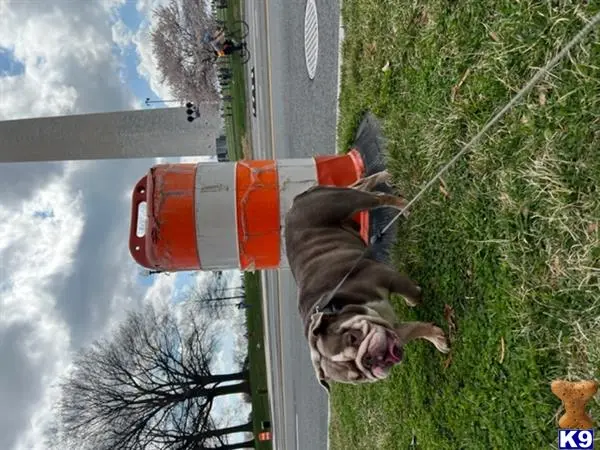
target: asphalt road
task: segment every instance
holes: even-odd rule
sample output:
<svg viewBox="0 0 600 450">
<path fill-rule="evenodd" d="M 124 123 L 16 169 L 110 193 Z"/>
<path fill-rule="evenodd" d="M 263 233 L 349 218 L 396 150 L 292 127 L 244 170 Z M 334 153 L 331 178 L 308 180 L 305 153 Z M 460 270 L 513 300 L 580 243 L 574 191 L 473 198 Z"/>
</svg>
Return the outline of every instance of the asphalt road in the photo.
<svg viewBox="0 0 600 450">
<path fill-rule="evenodd" d="M 306 69 L 304 47 L 304 22 L 306 2 L 278 2 L 274 0 L 245 0 L 245 17 L 251 30 L 247 42 L 251 55 L 248 68 L 255 67 L 257 117 L 251 119 L 252 140 L 254 157 L 267 159 L 299 158 L 320 154 L 331 154 L 335 152 L 336 101 L 337 97 L 339 1 L 316 0 L 319 34 L 319 53 L 315 77 L 311 80 Z M 328 422 L 329 408 L 327 396 L 315 378 L 297 309 L 297 288 L 289 270 L 263 272 L 263 309 L 266 319 L 266 344 L 271 400 L 274 448 L 288 450 L 319 450 L 328 448 Z"/>
</svg>

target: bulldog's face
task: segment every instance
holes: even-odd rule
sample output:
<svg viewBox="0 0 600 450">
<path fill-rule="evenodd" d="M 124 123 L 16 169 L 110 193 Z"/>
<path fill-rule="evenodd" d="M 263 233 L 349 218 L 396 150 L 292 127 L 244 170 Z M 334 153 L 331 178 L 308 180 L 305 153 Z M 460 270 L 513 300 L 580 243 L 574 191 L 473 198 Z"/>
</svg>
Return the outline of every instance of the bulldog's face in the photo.
<svg viewBox="0 0 600 450">
<path fill-rule="evenodd" d="M 309 345 L 313 364 L 317 377 L 325 388 L 329 388 L 327 381 L 350 383 L 373 382 L 384 379 L 388 376 L 391 368 L 402 361 L 403 355 L 402 345 L 391 323 L 373 309 L 366 306 L 349 305 L 336 314 L 316 313 L 311 317 L 309 327 Z"/>
</svg>

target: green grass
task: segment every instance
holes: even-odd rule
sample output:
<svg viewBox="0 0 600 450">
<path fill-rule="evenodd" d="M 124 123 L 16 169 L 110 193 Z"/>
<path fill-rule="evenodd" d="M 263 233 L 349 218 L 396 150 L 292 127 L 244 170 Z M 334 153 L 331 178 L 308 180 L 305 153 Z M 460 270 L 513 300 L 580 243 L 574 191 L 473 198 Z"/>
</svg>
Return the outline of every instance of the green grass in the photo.
<svg viewBox="0 0 600 450">
<path fill-rule="evenodd" d="M 263 431 L 262 422 L 271 420 L 268 392 L 267 374 L 264 345 L 264 330 L 263 326 L 260 276 L 259 272 L 244 272 L 244 280 L 246 296 L 245 303 L 251 306 L 246 309 L 247 315 L 248 347 L 252 413 L 254 429 L 255 445 L 256 450 L 272 450 L 272 444 L 269 440 L 262 442 L 258 440 L 259 433 Z M 246 112 L 245 69 L 238 54 L 229 57 L 227 63 L 232 71 L 233 81 L 223 94 L 232 96 L 231 104 L 232 116 L 225 118 L 225 127 L 229 159 L 233 161 L 244 158 L 242 143 L 246 133 Z M 232 33 L 236 31 L 234 23 L 242 18 L 243 5 L 241 1 L 231 1 L 228 8 L 222 11 L 220 19 L 226 22 L 228 31 Z"/>
<path fill-rule="evenodd" d="M 232 71 L 232 81 L 229 88 L 224 89 L 224 94 L 232 96 L 231 105 L 232 116 L 225 118 L 225 128 L 229 159 L 233 161 L 243 158 L 242 141 L 246 132 L 246 103 L 245 80 L 245 68 L 238 53 L 228 57 L 226 63 Z M 242 18 L 243 5 L 242 1 L 229 1 L 228 8 L 220 10 L 220 15 L 219 19 L 225 21 L 228 32 L 232 33 L 239 32 L 239 22 Z"/>
<path fill-rule="evenodd" d="M 556 418 L 561 414 L 560 402 L 550 391 L 549 383 L 556 378 L 579 379 L 600 378 L 600 193 L 600 40 L 597 31 L 576 47 L 528 97 L 496 126 L 482 143 L 444 176 L 448 197 L 436 186 L 415 205 L 410 219 L 401 225 L 394 259 L 399 268 L 424 287 L 424 305 L 411 309 L 393 299 L 400 318 L 435 322 L 448 329 L 443 312 L 445 303 L 455 308 L 457 330 L 449 366 L 428 342 L 409 343 L 403 367 L 396 368 L 389 380 L 372 386 L 334 386 L 332 398 L 331 449 L 407 449 L 414 433 L 420 449 L 540 449 L 556 447 Z M 600 2 L 536 1 L 529 0 L 465 1 L 344 0 L 342 9 L 346 38 L 343 48 L 340 145 L 348 148 L 363 111 L 370 110 L 382 118 L 390 155 L 389 166 L 401 190 L 409 197 L 414 195 L 508 99 L 600 9 Z M 597 400 L 590 403 L 592 416 L 600 420 L 600 406 Z M 381 70 L 389 62 L 390 71 Z"/>
<path fill-rule="evenodd" d="M 267 450 L 272 448 L 271 442 L 262 442 L 258 441 L 258 433 L 262 432 L 261 421 L 270 421 L 270 413 L 269 400 L 267 392 L 267 378 L 264 345 L 262 310 L 261 298 L 260 277 L 259 273 L 245 272 L 244 277 L 246 296 L 245 302 L 251 306 L 246 309 L 247 315 L 249 368 L 255 440 L 256 444 L 255 448 L 259 450 Z"/>
</svg>

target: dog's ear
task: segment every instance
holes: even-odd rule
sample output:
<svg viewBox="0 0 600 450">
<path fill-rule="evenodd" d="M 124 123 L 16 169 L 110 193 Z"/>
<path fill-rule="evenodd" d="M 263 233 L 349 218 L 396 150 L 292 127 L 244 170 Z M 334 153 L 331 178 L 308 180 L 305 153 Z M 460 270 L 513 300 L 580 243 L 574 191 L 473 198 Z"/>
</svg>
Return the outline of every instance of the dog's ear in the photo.
<svg viewBox="0 0 600 450">
<path fill-rule="evenodd" d="M 321 357 L 317 347 L 317 342 L 318 336 L 322 326 L 324 325 L 324 313 L 319 312 L 319 313 L 313 313 L 309 320 L 308 331 L 308 337 L 307 335 L 312 360 L 314 365 L 318 365 Z"/>
<path fill-rule="evenodd" d="M 321 366 L 321 355 L 317 347 L 317 341 L 320 333 L 326 325 L 328 315 L 321 312 L 315 313 L 311 316 L 308 329 L 308 340 L 311 359 L 317 380 L 327 391 L 329 394 L 329 385 L 322 367 Z"/>
<path fill-rule="evenodd" d="M 329 397 L 330 393 L 330 385 L 328 381 L 324 379 L 320 378 L 319 381 L 320 385 L 325 389 Z"/>
<path fill-rule="evenodd" d="M 329 380 L 326 376 L 321 366 L 315 366 L 313 361 L 313 364 L 315 371 L 316 376 L 319 383 L 325 390 L 326 391 L 328 396 L 330 395 L 330 387 Z"/>
<path fill-rule="evenodd" d="M 308 333 L 309 344 L 313 341 L 316 342 L 316 337 L 323 331 L 327 324 L 327 319 L 328 314 L 322 312 L 318 312 L 311 315 L 309 320 Z"/>
<path fill-rule="evenodd" d="M 318 367 L 314 367 L 315 369 L 316 376 L 319 383 L 326 391 L 329 396 L 330 393 L 330 389 L 329 380 L 326 376 L 321 366 Z"/>
</svg>

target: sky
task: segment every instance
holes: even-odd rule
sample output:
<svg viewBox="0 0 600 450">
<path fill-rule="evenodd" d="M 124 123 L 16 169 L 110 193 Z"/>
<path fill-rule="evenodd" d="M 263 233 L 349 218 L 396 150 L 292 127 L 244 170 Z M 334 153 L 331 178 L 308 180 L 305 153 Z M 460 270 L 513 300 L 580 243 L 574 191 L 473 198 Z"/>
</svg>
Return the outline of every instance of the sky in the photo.
<svg viewBox="0 0 600 450">
<path fill-rule="evenodd" d="M 185 273 L 144 277 L 130 256 L 127 245 L 131 189 L 156 161 L 152 159 L 0 164 L 0 361 L 0 449 L 44 450 L 44 435 L 53 418 L 52 407 L 58 396 L 56 384 L 71 362 L 73 353 L 107 333 L 131 309 L 150 302 L 155 304 L 180 298 L 182 291 L 203 281 L 204 273 Z M 148 32 L 152 19 L 151 11 L 166 0 L 0 0 L 0 120 L 124 110 L 145 108 L 144 99 L 170 99 L 168 89 L 162 85 L 152 58 Z M 215 368 L 228 372 L 233 348 L 242 345 L 239 336 L 227 335 L 218 354 Z M 218 407 L 225 412 L 235 404 L 231 399 Z"/>
</svg>

